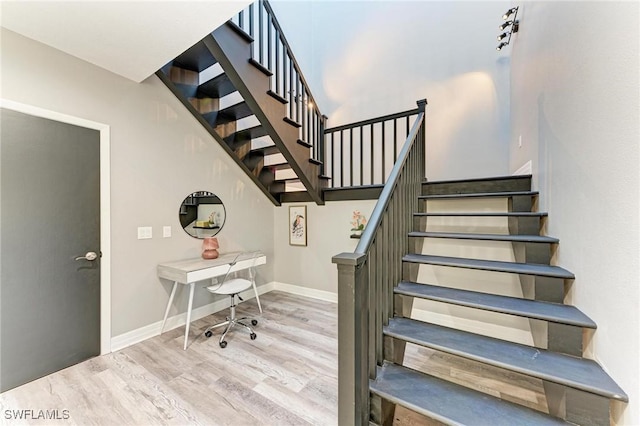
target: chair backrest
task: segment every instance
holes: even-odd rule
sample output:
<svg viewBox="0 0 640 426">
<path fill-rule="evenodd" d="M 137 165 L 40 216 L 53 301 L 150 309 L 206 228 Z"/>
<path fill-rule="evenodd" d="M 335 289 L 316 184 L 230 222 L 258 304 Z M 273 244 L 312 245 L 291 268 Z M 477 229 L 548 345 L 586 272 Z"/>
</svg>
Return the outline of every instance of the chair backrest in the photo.
<svg viewBox="0 0 640 426">
<path fill-rule="evenodd" d="M 244 252 L 238 253 L 234 259 L 229 265 L 228 270 L 223 279 L 220 283 L 222 284 L 227 281 L 230 275 L 238 271 L 243 270 L 248 270 L 249 279 L 252 283 L 255 279 L 255 264 L 261 252 L 257 251 L 253 252 Z M 247 268 L 244 267 L 239 270 L 237 265 L 241 261 L 243 262 L 248 260 L 251 262 L 249 267 Z"/>
</svg>

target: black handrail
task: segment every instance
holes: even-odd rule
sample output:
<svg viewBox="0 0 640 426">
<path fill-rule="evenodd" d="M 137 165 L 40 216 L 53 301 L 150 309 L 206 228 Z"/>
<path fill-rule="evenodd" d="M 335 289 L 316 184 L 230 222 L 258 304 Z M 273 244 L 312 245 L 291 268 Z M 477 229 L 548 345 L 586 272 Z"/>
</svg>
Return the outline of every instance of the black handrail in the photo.
<svg viewBox="0 0 640 426">
<path fill-rule="evenodd" d="M 410 130 L 410 121 L 420 112 L 418 108 L 334 127 L 324 130 L 326 155 L 325 168 L 330 171 L 331 181 L 330 187 L 362 187 L 368 185 L 380 185 L 385 183 L 393 165 L 398 159 L 398 143 L 404 141 Z M 392 151 L 392 159 L 386 152 L 387 147 Z"/>
<path fill-rule="evenodd" d="M 394 307 L 393 288 L 403 277 L 402 257 L 408 252 L 408 234 L 413 224 L 413 212 L 417 210 L 422 181 L 425 175 L 425 127 L 424 123 L 426 100 L 418 101 L 419 113 L 396 161 L 357 247 L 353 253 L 341 253 L 331 259 L 338 267 L 338 424 L 361 426 L 369 425 L 370 418 L 374 423 L 381 424 L 380 401 L 370 401 L 369 380 L 376 378 L 377 367 L 381 365 L 386 354 L 394 360 L 401 355 L 402 349 L 384 345 L 383 327 L 400 307 Z"/>
<path fill-rule="evenodd" d="M 320 162 L 324 162 L 324 139 L 323 134 L 326 123 L 326 117 L 319 111 L 318 106 L 290 45 L 286 38 L 282 29 L 268 0 L 259 0 L 243 10 L 234 18 L 234 22 L 254 39 L 252 46 L 252 60 L 271 74 L 271 89 L 270 94 L 284 104 L 288 104 L 286 120 L 299 128 L 299 140 L 301 144 L 310 147 L 312 158 Z M 248 12 L 249 20 L 244 18 Z M 258 7 L 257 20 L 255 11 Z"/>
</svg>

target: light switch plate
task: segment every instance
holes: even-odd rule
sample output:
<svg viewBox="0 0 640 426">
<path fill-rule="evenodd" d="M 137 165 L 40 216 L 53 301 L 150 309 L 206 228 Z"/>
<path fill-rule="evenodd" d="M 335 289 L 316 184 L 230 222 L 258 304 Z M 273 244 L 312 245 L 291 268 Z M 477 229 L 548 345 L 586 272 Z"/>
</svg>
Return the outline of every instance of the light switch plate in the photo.
<svg viewBox="0 0 640 426">
<path fill-rule="evenodd" d="M 152 227 L 138 227 L 137 230 L 137 235 L 138 239 L 151 239 L 152 237 Z"/>
<path fill-rule="evenodd" d="M 171 237 L 172 233 L 171 226 L 163 226 L 163 238 L 166 238 Z"/>
</svg>

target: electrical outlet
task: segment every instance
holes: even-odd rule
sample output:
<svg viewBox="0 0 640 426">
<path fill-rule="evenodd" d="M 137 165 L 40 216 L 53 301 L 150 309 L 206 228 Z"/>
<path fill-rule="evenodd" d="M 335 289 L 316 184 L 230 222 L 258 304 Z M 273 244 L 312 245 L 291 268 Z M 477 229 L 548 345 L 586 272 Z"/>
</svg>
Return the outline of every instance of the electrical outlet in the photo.
<svg viewBox="0 0 640 426">
<path fill-rule="evenodd" d="M 151 239 L 152 237 L 152 227 L 138 227 L 137 230 L 137 235 L 138 239 Z"/>
<path fill-rule="evenodd" d="M 164 226 L 163 229 L 163 238 L 167 238 L 171 237 L 172 233 L 172 231 L 171 226 Z"/>
<path fill-rule="evenodd" d="M 522 146 L 522 135 L 519 135 L 518 145 L 520 149 Z"/>
</svg>

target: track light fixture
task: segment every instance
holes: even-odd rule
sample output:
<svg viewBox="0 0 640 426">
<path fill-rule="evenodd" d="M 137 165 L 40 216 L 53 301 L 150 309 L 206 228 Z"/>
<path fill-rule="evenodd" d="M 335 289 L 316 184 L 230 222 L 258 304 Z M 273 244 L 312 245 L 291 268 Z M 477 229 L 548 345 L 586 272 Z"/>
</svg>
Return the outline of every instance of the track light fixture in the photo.
<svg viewBox="0 0 640 426">
<path fill-rule="evenodd" d="M 514 23 L 515 22 L 511 21 L 512 20 L 504 22 L 502 25 L 499 26 L 499 30 L 504 31 L 505 29 L 506 28 Z"/>
<path fill-rule="evenodd" d="M 496 48 L 497 52 L 501 50 L 506 46 L 510 44 L 511 37 L 514 33 L 518 32 L 519 28 L 519 22 L 517 19 L 518 7 L 513 7 L 508 10 L 502 17 L 505 21 L 513 15 L 511 19 L 503 23 L 498 27 L 501 32 L 497 37 L 497 41 L 501 42 Z"/>
<path fill-rule="evenodd" d="M 516 7 L 517 8 L 512 8 L 507 11 L 502 17 L 504 20 L 508 19 L 509 16 L 515 13 L 516 13 L 518 8 Z"/>
</svg>

